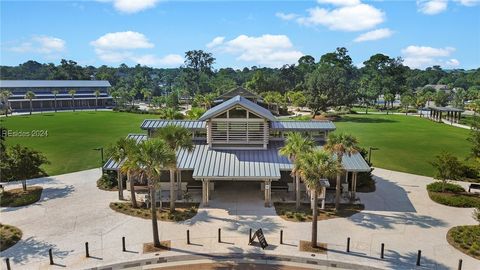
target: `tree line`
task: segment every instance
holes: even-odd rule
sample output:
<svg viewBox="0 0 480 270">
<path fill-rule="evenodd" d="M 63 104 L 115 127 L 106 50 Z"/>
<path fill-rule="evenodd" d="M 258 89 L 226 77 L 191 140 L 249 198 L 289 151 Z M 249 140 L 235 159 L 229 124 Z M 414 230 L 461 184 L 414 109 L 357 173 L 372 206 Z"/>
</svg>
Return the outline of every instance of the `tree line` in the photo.
<svg viewBox="0 0 480 270">
<path fill-rule="evenodd" d="M 214 69 L 215 59 L 213 54 L 200 50 L 186 51 L 184 64 L 178 68 L 155 68 L 138 65 L 132 67 L 122 64 L 118 67 L 100 66 L 81 66 L 73 60 L 62 60 L 59 65 L 39 63 L 35 61 L 29 61 L 17 66 L 0 66 L 0 76 L 2 80 L 10 79 L 107 80 L 112 84 L 111 93 L 118 104 L 127 105 L 141 99 L 169 107 L 176 105 L 181 98 L 194 97 L 207 108 L 215 97 L 237 86 L 242 86 L 264 96 L 267 103 L 278 104 L 295 103 L 299 106 L 308 106 L 315 114 L 336 106 L 349 106 L 355 103 L 370 106 L 377 104 L 381 96 L 384 102 L 383 107 L 391 106 L 398 97 L 402 96 L 402 105 L 420 107 L 428 101 L 435 101 L 439 105 L 451 104 L 462 107 L 466 101 L 480 99 L 480 68 L 469 70 L 458 69 L 452 70 L 444 70 L 439 66 L 429 67 L 423 70 L 410 68 L 404 65 L 402 58 L 393 58 L 383 54 L 372 55 L 360 68 L 354 65 L 347 49 L 342 47 L 319 57 L 318 62 L 313 56 L 307 55 L 301 57 L 296 64 L 285 65 L 280 68 L 253 67 L 240 69 L 226 68 Z M 438 91 L 433 88 L 424 86 L 442 84 L 456 91 Z"/>
</svg>

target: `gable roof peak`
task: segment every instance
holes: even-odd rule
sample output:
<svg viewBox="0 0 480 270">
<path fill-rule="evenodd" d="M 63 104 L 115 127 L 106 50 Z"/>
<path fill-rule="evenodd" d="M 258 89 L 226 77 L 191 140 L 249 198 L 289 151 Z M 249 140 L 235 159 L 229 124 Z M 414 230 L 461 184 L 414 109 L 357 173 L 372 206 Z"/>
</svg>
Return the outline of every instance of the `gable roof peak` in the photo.
<svg viewBox="0 0 480 270">
<path fill-rule="evenodd" d="M 275 121 L 276 119 L 274 115 L 270 111 L 251 101 L 239 95 L 237 95 L 222 103 L 210 109 L 203 114 L 199 119 L 200 121 L 204 121 L 224 112 L 232 108 L 237 105 L 239 105 L 257 114 L 262 117 L 267 119 L 271 121 Z"/>
</svg>

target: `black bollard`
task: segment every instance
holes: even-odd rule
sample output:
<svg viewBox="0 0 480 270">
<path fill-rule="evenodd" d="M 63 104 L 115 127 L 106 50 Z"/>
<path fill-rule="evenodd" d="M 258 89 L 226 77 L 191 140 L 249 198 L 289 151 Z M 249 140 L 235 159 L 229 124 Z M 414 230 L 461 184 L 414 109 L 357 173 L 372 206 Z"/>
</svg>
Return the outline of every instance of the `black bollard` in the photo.
<svg viewBox="0 0 480 270">
<path fill-rule="evenodd" d="M 421 254 L 421 250 L 418 250 L 417 258 L 416 265 L 419 266 L 420 266 Z"/>
<path fill-rule="evenodd" d="M 461 259 L 459 259 L 458 266 L 458 270 L 462 270 L 462 268 L 463 260 Z"/>
<path fill-rule="evenodd" d="M 190 233 L 188 229 L 187 232 L 187 244 L 190 244 Z"/>
<path fill-rule="evenodd" d="M 280 233 L 280 244 L 283 244 L 283 230 L 281 230 Z"/>
<path fill-rule="evenodd" d="M 381 259 L 384 259 L 384 243 L 382 243 L 381 246 L 381 257 L 380 255 Z"/>
<path fill-rule="evenodd" d="M 219 227 L 218 232 L 218 243 L 221 243 L 221 230 Z"/>
<path fill-rule="evenodd" d="M 126 237 L 122 237 L 122 251 L 125 252 L 126 251 L 125 238 Z"/>
<path fill-rule="evenodd" d="M 249 246 L 251 244 L 252 240 L 252 230 L 250 227 L 249 232 Z"/>
<path fill-rule="evenodd" d="M 347 250 L 345 251 L 350 252 L 350 237 L 348 237 L 347 240 Z"/>
<path fill-rule="evenodd" d="M 87 255 L 85 255 L 87 258 L 90 257 L 89 254 L 89 247 L 88 242 L 85 242 L 85 254 Z"/>
<path fill-rule="evenodd" d="M 50 265 L 54 265 L 53 257 L 52 250 L 53 249 L 49 249 L 49 255 Z"/>
<path fill-rule="evenodd" d="M 6 258 L 5 261 L 7 269 L 7 270 L 11 270 L 11 268 L 9 258 Z"/>
</svg>

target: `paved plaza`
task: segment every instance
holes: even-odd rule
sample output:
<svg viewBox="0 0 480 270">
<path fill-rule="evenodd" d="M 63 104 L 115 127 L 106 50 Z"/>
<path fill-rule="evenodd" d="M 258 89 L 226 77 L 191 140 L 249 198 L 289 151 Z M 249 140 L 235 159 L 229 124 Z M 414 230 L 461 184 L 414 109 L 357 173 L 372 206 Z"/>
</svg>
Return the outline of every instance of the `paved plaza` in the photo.
<svg viewBox="0 0 480 270">
<path fill-rule="evenodd" d="M 23 238 L 18 244 L 1 253 L 3 270 L 5 266 L 3 259 L 9 256 L 13 269 L 74 269 L 110 265 L 122 268 L 125 262 L 148 260 L 152 258 L 202 254 L 230 254 L 240 257 L 244 254 L 257 254 L 291 256 L 325 261 L 358 264 L 387 269 L 414 269 L 417 251 L 422 249 L 422 269 L 456 269 L 459 258 L 463 259 L 463 269 L 479 269 L 480 262 L 456 250 L 448 244 L 445 238 L 448 229 L 457 225 L 476 224 L 471 215 L 472 209 L 453 208 L 434 203 L 428 197 L 425 186 L 434 180 L 430 178 L 375 168 L 374 173 L 378 189 L 373 193 L 358 193 L 361 202 L 365 204 L 365 210 L 348 218 L 334 219 L 318 222 L 319 241 L 328 244 L 329 251 L 325 254 L 312 254 L 298 251 L 298 241 L 310 239 L 311 223 L 288 222 L 276 216 L 274 208 L 265 208 L 262 192 L 258 191 L 258 187 L 235 182 L 231 188 L 219 184 L 214 192 L 208 208 L 201 207 L 193 219 L 183 222 L 158 222 L 161 240 L 171 240 L 172 250 L 154 254 L 141 254 L 142 244 L 152 240 L 150 221 L 117 213 L 109 208 L 109 203 L 117 200 L 118 193 L 98 190 L 95 183 L 101 173 L 99 169 L 31 180 L 28 185 L 42 185 L 44 189 L 41 200 L 33 205 L 16 208 L 1 208 L 1 222 L 19 227 L 23 232 Z M 262 228 L 270 246 L 265 250 L 247 244 L 249 228 Z M 48 251 L 51 247 L 53 251 L 56 265 L 48 265 Z M 379 260 L 381 242 L 386 244 L 385 260 Z M 89 242 L 91 258 L 84 258 L 84 243 Z M 351 253 L 345 253 L 347 236 L 351 238 Z M 126 236 L 127 252 L 122 252 L 121 237 Z M 217 229 L 222 228 L 222 243 L 217 242 Z M 191 246 L 186 243 L 186 229 L 191 233 Z M 279 243 L 280 230 L 284 231 L 284 245 Z M 7 189 L 20 185 L 7 183 Z"/>
</svg>

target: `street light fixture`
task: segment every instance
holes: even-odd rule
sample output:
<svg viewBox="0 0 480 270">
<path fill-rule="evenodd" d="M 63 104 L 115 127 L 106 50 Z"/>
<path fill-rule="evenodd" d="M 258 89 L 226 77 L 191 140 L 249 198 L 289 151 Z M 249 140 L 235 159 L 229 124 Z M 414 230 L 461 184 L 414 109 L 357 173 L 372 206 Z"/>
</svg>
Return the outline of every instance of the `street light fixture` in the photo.
<svg viewBox="0 0 480 270">
<path fill-rule="evenodd" d="M 368 163 L 371 164 L 371 155 L 372 151 L 379 150 L 380 150 L 379 148 L 375 147 L 369 147 L 369 150 Z"/>
<path fill-rule="evenodd" d="M 102 173 L 103 175 L 104 169 L 103 171 L 104 157 L 104 148 L 102 147 L 97 147 L 99 148 L 95 148 L 92 150 L 100 151 L 101 155 L 101 159 Z"/>
</svg>

